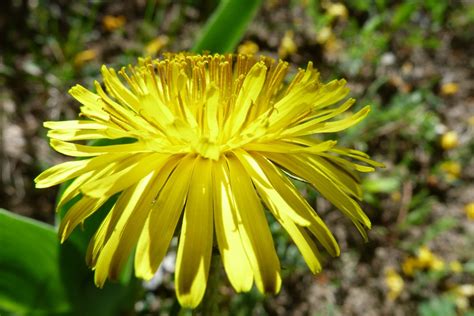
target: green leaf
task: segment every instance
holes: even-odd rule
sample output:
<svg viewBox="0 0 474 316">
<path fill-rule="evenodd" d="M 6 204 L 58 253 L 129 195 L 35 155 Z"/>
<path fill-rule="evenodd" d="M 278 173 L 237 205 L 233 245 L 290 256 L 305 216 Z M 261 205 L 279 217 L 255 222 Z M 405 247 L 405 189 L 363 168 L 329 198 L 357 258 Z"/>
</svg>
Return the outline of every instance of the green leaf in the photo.
<svg viewBox="0 0 474 316">
<path fill-rule="evenodd" d="M 60 269 L 58 269 L 60 259 L 59 242 L 53 227 L 27 218 L 21 217 L 0 208 L 0 310 L 7 310 L 19 313 L 35 312 L 52 313 L 68 312 L 73 308 L 67 296 L 66 284 L 63 280 L 63 276 Z"/>
<path fill-rule="evenodd" d="M 395 29 L 399 28 L 401 25 L 405 24 L 409 20 L 416 10 L 416 8 L 418 4 L 414 1 L 410 2 L 411 1 L 408 1 L 404 3 L 399 5 L 395 10 L 391 23 L 394 28 Z"/>
<path fill-rule="evenodd" d="M 103 289 L 96 288 L 93 282 L 93 272 L 85 265 L 83 249 L 77 243 L 69 241 L 61 246 L 54 227 L 0 209 L 0 310 L 20 314 L 36 315 L 40 314 L 53 315 L 57 314 L 80 315 L 117 315 L 131 307 L 134 301 L 137 284 L 134 279 L 124 278 L 118 283 L 108 282 Z"/>
<path fill-rule="evenodd" d="M 233 52 L 241 39 L 249 24 L 256 14 L 263 0 L 222 0 L 217 8 L 207 22 L 193 48 L 193 52 L 200 53 L 204 51 L 209 51 L 212 53 L 220 53 Z"/>
<path fill-rule="evenodd" d="M 363 187 L 365 191 L 373 193 L 389 193 L 393 192 L 399 188 L 400 186 L 400 178 L 398 177 L 387 177 L 383 178 L 365 179 L 363 183 Z"/>
<path fill-rule="evenodd" d="M 446 297 L 435 297 L 430 300 L 419 305 L 418 309 L 419 315 L 424 316 L 453 316 L 457 315 L 456 311 L 456 307 L 454 302 L 452 298 Z"/>
</svg>

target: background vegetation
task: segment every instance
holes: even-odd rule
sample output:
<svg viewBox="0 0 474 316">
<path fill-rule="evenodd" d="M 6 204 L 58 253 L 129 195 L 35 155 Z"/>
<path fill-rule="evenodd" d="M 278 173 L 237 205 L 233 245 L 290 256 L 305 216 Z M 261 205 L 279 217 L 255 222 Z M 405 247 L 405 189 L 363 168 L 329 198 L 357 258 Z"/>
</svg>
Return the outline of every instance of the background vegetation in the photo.
<svg viewBox="0 0 474 316">
<path fill-rule="evenodd" d="M 0 162 L 1 168 L 0 207 L 9 210 L 0 212 L 0 289 L 0 314 L 42 312 L 49 314 L 81 310 L 89 315 L 126 314 L 150 315 L 187 314 L 192 312 L 180 309 L 174 296 L 173 279 L 174 251 L 170 253 L 153 281 L 142 285 L 125 272 L 120 282 L 109 284 L 101 291 L 94 288 L 81 254 L 92 224 L 85 223 L 85 233 L 79 232 L 59 251 L 53 226 L 55 221 L 54 207 L 57 189 L 35 190 L 32 179 L 48 166 L 67 160 L 49 148 L 41 122 L 76 118 L 79 106 L 66 92 L 76 82 L 91 88 L 93 80 L 100 80 L 99 71 L 102 64 L 118 67 L 134 63 L 139 56 L 158 56 L 165 51 L 198 50 L 256 52 L 288 60 L 297 68 L 312 60 L 325 81 L 345 77 L 360 107 L 371 103 L 373 111 L 364 122 L 337 137 L 341 143 L 366 151 L 388 167 L 364 178 L 365 200 L 364 208 L 373 222 L 368 243 L 364 243 L 353 226 L 325 201 L 302 184 L 301 189 L 326 221 L 341 245 L 342 255 L 338 258 L 325 260 L 323 272 L 316 276 L 311 275 L 294 245 L 276 224 L 272 227 L 277 250 L 282 261 L 284 284 L 280 295 L 265 297 L 256 292 L 235 295 L 223 274 L 219 287 L 220 298 L 215 304 L 222 314 L 241 315 L 474 315 L 474 139 L 474 2 L 439 0 L 372 1 L 356 0 L 340 2 L 311 0 L 224 1 L 210 0 L 173 1 L 169 0 L 93 1 L 12 0 L 0 2 Z M 22 258 L 14 257 L 19 248 L 28 252 Z M 26 216 L 52 225 L 40 224 L 16 215 Z M 44 241 L 43 248 L 32 249 L 31 244 L 38 243 Z M 71 267 L 66 272 L 53 268 L 58 265 Z M 28 267 L 26 274 L 18 267 Z"/>
</svg>

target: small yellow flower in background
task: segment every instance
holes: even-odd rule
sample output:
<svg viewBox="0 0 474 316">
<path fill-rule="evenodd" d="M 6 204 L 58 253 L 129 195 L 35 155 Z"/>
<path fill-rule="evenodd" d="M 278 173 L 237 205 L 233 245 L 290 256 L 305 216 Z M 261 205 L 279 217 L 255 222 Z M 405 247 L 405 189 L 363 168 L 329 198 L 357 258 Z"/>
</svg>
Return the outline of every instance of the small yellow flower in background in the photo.
<svg viewBox="0 0 474 316">
<path fill-rule="evenodd" d="M 456 94 L 459 90 L 459 86 L 458 84 L 453 82 L 448 82 L 450 83 L 446 83 L 441 86 L 441 94 L 448 96 L 448 95 L 452 95 Z"/>
<path fill-rule="evenodd" d="M 455 148 L 459 145 L 459 139 L 458 134 L 454 131 L 450 131 L 445 133 L 444 133 L 441 138 L 441 147 L 445 150 L 449 150 Z"/>
<path fill-rule="evenodd" d="M 466 213 L 467 218 L 470 220 L 474 220 L 474 202 L 470 202 L 464 206 L 464 209 Z"/>
<path fill-rule="evenodd" d="M 342 45 L 341 41 L 338 40 L 332 30 L 329 26 L 325 26 L 318 31 L 316 35 L 316 42 L 323 45 L 325 52 L 328 56 L 337 55 L 340 50 L 342 49 Z"/>
<path fill-rule="evenodd" d="M 452 181 L 460 178 L 461 172 L 461 166 L 458 162 L 454 161 L 446 161 L 441 163 L 440 167 L 441 169 L 446 175 L 447 180 Z"/>
<path fill-rule="evenodd" d="M 416 270 L 417 270 L 421 267 L 420 266 L 418 259 L 411 257 L 407 257 L 402 264 L 402 270 L 406 276 L 413 276 Z"/>
<path fill-rule="evenodd" d="M 77 67 L 81 67 L 86 63 L 96 58 L 97 56 L 97 51 L 93 49 L 88 49 L 78 53 L 74 58 L 74 65 Z"/>
<path fill-rule="evenodd" d="M 168 44 L 169 40 L 168 36 L 164 35 L 160 35 L 148 43 L 145 48 L 145 52 L 147 56 L 154 56 L 157 54 Z"/>
<path fill-rule="evenodd" d="M 321 44 L 325 44 L 327 42 L 334 36 L 330 27 L 326 26 L 325 26 L 318 31 L 316 37 L 316 41 Z"/>
<path fill-rule="evenodd" d="M 434 257 L 434 255 L 428 247 L 424 246 L 423 246 L 419 248 L 417 254 L 418 259 L 422 266 L 428 266 L 433 259 Z"/>
<path fill-rule="evenodd" d="M 428 267 L 429 268 L 435 271 L 440 271 L 444 269 L 445 267 L 445 262 L 441 259 L 437 257 L 435 257 L 431 262 Z"/>
<path fill-rule="evenodd" d="M 126 22 L 126 17 L 121 15 L 119 16 L 105 15 L 102 21 L 102 23 L 103 27 L 108 31 L 113 31 L 117 29 L 123 27 Z"/>
<path fill-rule="evenodd" d="M 402 264 L 402 269 L 405 275 L 409 276 L 413 276 L 415 271 L 420 270 L 426 269 L 433 270 L 437 271 L 445 269 L 445 262 L 437 256 L 431 252 L 430 248 L 423 246 L 418 249 L 417 253 L 417 257 L 407 257 Z"/>
<path fill-rule="evenodd" d="M 50 187 L 75 178 L 64 192 L 58 204 L 58 209 L 74 198 L 80 198 L 68 211 L 59 227 L 60 240 L 64 241 L 79 224 L 83 222 L 111 197 L 118 194 L 118 198 L 90 242 L 86 260 L 95 271 L 95 283 L 102 287 L 107 278 L 116 278 L 135 247 L 135 273 L 140 278 L 151 279 L 164 257 L 176 229 L 182 217 L 176 263 L 175 284 L 178 299 L 182 306 L 197 307 L 205 293 L 215 235 L 227 278 L 237 292 L 249 291 L 254 283 L 262 293 L 277 293 L 281 287 L 280 264 L 266 219 L 262 203 L 290 235 L 313 273 L 321 271 L 320 256 L 316 240 L 333 256 L 339 255 L 339 246 L 329 229 L 289 179 L 287 175 L 306 180 L 350 219 L 366 240 L 370 221 L 357 203 L 362 197 L 358 172 L 371 172 L 382 165 L 372 160 L 363 152 L 339 146 L 334 140 L 323 141 L 313 136 L 342 131 L 360 122 L 369 112 L 368 105 L 350 116 L 334 119 L 354 105 L 355 99 L 344 100 L 349 92 L 345 80 L 334 80 L 326 84 L 320 81 L 318 73 L 309 62 L 306 70 L 300 69 L 288 85 L 283 83 L 290 66 L 286 62 L 246 55 L 203 55 L 167 54 L 161 60 L 141 59 L 137 66 L 116 71 L 103 65 L 102 73 L 106 90 L 96 81 L 94 93 L 77 84 L 69 93 L 81 103 L 81 120 L 46 122 L 51 147 L 68 156 L 86 158 L 55 165 L 35 178 L 37 188 Z M 99 146 L 83 145 L 74 142 L 84 140 L 133 138 L 133 143 Z"/>
<path fill-rule="evenodd" d="M 348 11 L 344 4 L 340 3 L 330 3 L 326 5 L 324 5 L 324 6 L 329 16 L 338 17 L 342 19 L 342 20 L 346 20 L 348 16 Z"/>
<path fill-rule="evenodd" d="M 474 285 L 470 284 L 464 284 L 462 285 L 457 285 L 452 288 L 449 292 L 453 294 L 455 298 L 456 306 L 461 310 L 465 310 L 469 308 L 469 300 L 473 295 L 474 297 Z"/>
<path fill-rule="evenodd" d="M 456 260 L 449 262 L 449 267 L 452 272 L 457 273 L 461 273 L 463 271 L 463 267 L 461 263 L 457 260 Z"/>
<path fill-rule="evenodd" d="M 250 54 L 252 55 L 258 53 L 259 49 L 259 47 L 255 42 L 248 40 L 238 46 L 237 50 L 239 54 Z"/>
<path fill-rule="evenodd" d="M 388 298 L 393 301 L 394 300 L 399 297 L 399 296 L 403 290 L 404 286 L 404 281 L 402 277 L 392 268 L 390 268 L 386 271 L 385 276 L 385 284 L 389 290 L 388 294 Z"/>
<path fill-rule="evenodd" d="M 426 268 L 436 270 L 440 270 L 444 268 L 444 262 L 440 259 L 434 254 L 431 251 L 428 247 L 424 246 L 422 246 L 418 251 L 418 257 L 419 263 L 421 268 Z"/>
<path fill-rule="evenodd" d="M 282 39 L 278 50 L 278 54 L 281 59 L 284 59 L 289 56 L 296 53 L 297 51 L 297 46 L 295 42 L 294 41 L 294 35 L 293 31 L 289 30 L 287 31 L 286 31 Z"/>
</svg>

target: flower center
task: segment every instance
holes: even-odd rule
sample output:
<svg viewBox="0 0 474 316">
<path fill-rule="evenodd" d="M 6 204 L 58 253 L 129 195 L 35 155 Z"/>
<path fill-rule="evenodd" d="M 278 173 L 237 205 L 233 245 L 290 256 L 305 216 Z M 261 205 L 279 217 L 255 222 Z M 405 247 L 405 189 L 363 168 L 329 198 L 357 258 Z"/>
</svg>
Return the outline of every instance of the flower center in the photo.
<svg viewBox="0 0 474 316">
<path fill-rule="evenodd" d="M 218 160 L 221 153 L 221 146 L 218 144 L 214 142 L 209 141 L 209 139 L 205 137 L 201 137 L 198 142 L 194 144 L 193 149 L 193 150 L 201 156 L 205 158 L 208 158 L 214 160 Z"/>
</svg>

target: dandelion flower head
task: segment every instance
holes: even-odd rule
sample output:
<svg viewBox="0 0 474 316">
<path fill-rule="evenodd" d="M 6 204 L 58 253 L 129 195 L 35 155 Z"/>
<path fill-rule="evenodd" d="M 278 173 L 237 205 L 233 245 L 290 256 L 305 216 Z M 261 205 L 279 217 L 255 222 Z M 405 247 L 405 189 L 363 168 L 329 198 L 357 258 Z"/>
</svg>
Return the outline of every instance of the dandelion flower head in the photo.
<svg viewBox="0 0 474 316">
<path fill-rule="evenodd" d="M 165 55 L 157 60 L 143 59 L 135 66 L 117 72 L 103 65 L 102 72 L 105 89 L 95 82 L 96 93 L 77 85 L 70 89 L 70 94 L 81 103 L 80 120 L 45 122 L 51 146 L 62 154 L 83 159 L 63 163 L 46 170 L 35 179 L 37 188 L 49 187 L 74 179 L 64 192 L 58 204 L 58 209 L 73 199 L 77 199 L 62 220 L 59 230 L 60 237 L 63 242 L 79 224 L 83 222 L 113 196 L 119 196 L 90 242 L 86 260 L 95 271 L 95 283 L 101 287 L 108 278 L 116 278 L 134 249 L 134 266 L 137 277 L 151 279 L 166 254 L 175 230 L 179 236 L 176 264 L 175 285 L 178 299 L 183 306 L 194 307 L 200 303 L 205 292 L 214 241 L 219 250 L 224 268 L 230 283 L 237 292 L 249 291 L 254 283 L 262 293 L 277 293 L 281 285 L 280 266 L 265 213 L 269 212 L 289 234 L 314 274 L 322 270 L 317 242 L 332 256 L 340 254 L 338 244 L 329 229 L 296 188 L 290 177 L 308 182 L 353 222 L 364 238 L 371 223 L 358 204 L 362 194 L 359 181 L 359 172 L 371 172 L 380 164 L 372 160 L 363 152 L 338 146 L 334 140 L 322 141 L 317 134 L 340 132 L 360 122 L 369 112 L 368 106 L 355 113 L 346 114 L 355 101 L 346 98 L 349 91 L 344 80 L 335 80 L 325 84 L 320 81 L 319 74 L 310 63 L 285 82 L 290 67 L 286 62 L 250 55 L 193 55 L 181 53 Z M 83 145 L 80 141 L 97 139 L 130 140 L 108 145 Z"/>
</svg>

